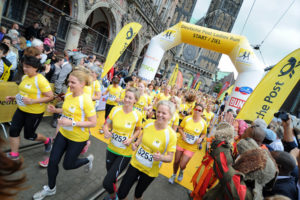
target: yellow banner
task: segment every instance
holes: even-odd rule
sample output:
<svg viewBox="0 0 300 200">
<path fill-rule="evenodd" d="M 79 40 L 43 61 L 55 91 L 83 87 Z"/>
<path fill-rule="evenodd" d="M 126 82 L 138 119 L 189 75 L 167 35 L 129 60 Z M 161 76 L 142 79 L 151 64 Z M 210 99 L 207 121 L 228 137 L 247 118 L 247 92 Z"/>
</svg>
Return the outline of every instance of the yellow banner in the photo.
<svg viewBox="0 0 300 200">
<path fill-rule="evenodd" d="M 237 117 L 239 119 L 250 120 L 252 121 L 258 118 L 264 119 L 267 124 L 269 124 L 273 118 L 273 114 L 278 111 L 286 99 L 297 83 L 300 79 L 300 48 L 291 53 L 283 59 L 275 66 L 271 70 L 263 79 L 258 85 L 253 92 L 244 105 Z"/>
<path fill-rule="evenodd" d="M 169 83 L 170 86 L 174 86 L 176 83 L 178 72 L 178 64 L 176 64 L 176 66 L 171 76 Z"/>
<path fill-rule="evenodd" d="M 226 93 L 228 93 L 229 96 L 232 92 L 233 86 L 235 85 L 233 85 L 231 86 L 226 90 L 222 93 L 218 99 L 218 100 L 222 102 L 224 98 Z"/>
<path fill-rule="evenodd" d="M 202 83 L 202 81 L 198 81 L 198 82 L 195 89 L 197 92 L 199 90 L 200 86 Z"/>
<path fill-rule="evenodd" d="M 9 122 L 10 122 L 17 108 L 17 105 L 16 101 L 10 102 L 8 102 L 5 100 L 6 96 L 15 96 L 18 92 L 18 85 L 14 82 L 8 82 L 0 81 L 0 123 Z"/>
<path fill-rule="evenodd" d="M 6 96 L 15 96 L 18 92 L 18 85 L 14 82 L 8 82 L 0 81 L 0 123 L 9 122 L 11 121 L 14 114 L 17 108 L 17 105 L 16 101 L 10 102 L 8 102 L 5 100 Z M 46 111 L 45 110 L 44 117 L 54 115 L 51 113 L 49 113 Z M 53 100 L 46 105 L 51 104 L 55 105 L 56 104 L 56 100 Z M 54 84 L 52 83 L 50 83 L 50 85 L 52 89 L 53 92 L 54 90 Z"/>
<path fill-rule="evenodd" d="M 142 25 L 138 23 L 134 22 L 131 22 L 123 27 L 119 33 L 118 33 L 113 42 L 109 50 L 108 54 L 106 58 L 106 61 L 104 65 L 103 72 L 101 78 L 103 78 L 113 66 L 115 63 L 123 53 L 142 27 Z"/>
</svg>

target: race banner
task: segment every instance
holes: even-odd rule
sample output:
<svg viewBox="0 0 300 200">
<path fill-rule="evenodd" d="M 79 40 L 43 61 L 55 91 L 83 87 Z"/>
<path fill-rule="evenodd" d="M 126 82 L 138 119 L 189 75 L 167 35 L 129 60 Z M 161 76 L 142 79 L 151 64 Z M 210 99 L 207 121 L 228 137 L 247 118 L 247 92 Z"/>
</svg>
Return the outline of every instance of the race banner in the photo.
<svg viewBox="0 0 300 200">
<path fill-rule="evenodd" d="M 176 64 L 176 67 L 175 67 L 173 72 L 170 78 L 169 83 L 170 86 L 174 86 L 176 83 L 178 72 L 178 64 Z"/>
<path fill-rule="evenodd" d="M 275 66 L 269 72 L 258 85 L 253 92 L 244 105 L 237 117 L 237 119 L 249 120 L 253 121 L 258 118 L 264 119 L 267 124 L 269 124 L 273 118 L 274 113 L 278 111 L 299 80 L 300 80 L 300 48 L 291 53 L 283 59 Z"/>
<path fill-rule="evenodd" d="M 200 87 L 200 85 L 203 83 L 201 82 L 203 81 L 199 80 L 196 86 L 195 90 L 198 91 Z"/>
<path fill-rule="evenodd" d="M 123 53 L 135 37 L 142 27 L 142 25 L 138 23 L 134 22 L 131 22 L 123 27 L 119 33 L 118 33 L 113 42 L 109 50 L 108 54 L 106 58 L 106 61 L 104 65 L 103 72 L 101 76 L 101 78 L 103 78 L 113 66 L 115 63 Z"/>
<path fill-rule="evenodd" d="M 9 122 L 10 122 L 17 108 L 17 104 L 15 100 L 11 102 L 9 102 L 5 100 L 6 96 L 15 96 L 18 92 L 18 85 L 14 82 L 8 82 L 0 81 L 0 123 Z"/>
</svg>

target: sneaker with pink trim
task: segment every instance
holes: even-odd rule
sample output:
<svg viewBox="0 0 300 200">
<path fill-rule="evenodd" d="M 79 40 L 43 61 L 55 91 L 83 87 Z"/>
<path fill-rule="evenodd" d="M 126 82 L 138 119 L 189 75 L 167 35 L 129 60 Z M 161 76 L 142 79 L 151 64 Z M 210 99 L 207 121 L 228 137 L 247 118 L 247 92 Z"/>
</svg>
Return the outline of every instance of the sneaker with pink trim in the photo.
<svg viewBox="0 0 300 200">
<path fill-rule="evenodd" d="M 80 154 L 82 155 L 86 153 L 87 152 L 89 147 L 91 143 L 91 142 L 92 141 L 88 140 L 85 146 Z"/>
<path fill-rule="evenodd" d="M 47 168 L 48 166 L 49 161 L 49 157 L 47 158 L 43 161 L 40 161 L 39 164 L 41 167 Z"/>
</svg>

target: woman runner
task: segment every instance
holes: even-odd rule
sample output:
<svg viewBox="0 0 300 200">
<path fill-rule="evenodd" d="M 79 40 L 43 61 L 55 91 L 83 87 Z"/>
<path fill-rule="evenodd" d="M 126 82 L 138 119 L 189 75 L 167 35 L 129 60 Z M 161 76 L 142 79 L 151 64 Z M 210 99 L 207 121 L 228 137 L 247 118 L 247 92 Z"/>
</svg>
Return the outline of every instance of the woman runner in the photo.
<svg viewBox="0 0 300 200">
<path fill-rule="evenodd" d="M 51 152 L 52 140 L 44 136 L 35 132 L 37 128 L 43 117 L 46 108 L 44 103 L 50 102 L 53 98 L 53 93 L 49 83 L 44 76 L 37 72 L 43 67 L 40 63 L 40 59 L 32 56 L 27 56 L 25 55 L 22 61 L 24 73 L 25 73 L 19 86 L 19 93 L 15 96 L 7 96 L 5 100 L 9 102 L 15 100 L 17 101 L 18 107 L 13 117 L 12 122 L 9 133 L 10 135 L 10 142 L 11 152 L 7 153 L 7 157 L 13 160 L 19 160 L 19 151 L 20 138 L 19 136 L 22 129 L 24 126 L 24 138 L 28 140 L 37 141 L 43 141 L 45 145 L 45 152 Z"/>
<path fill-rule="evenodd" d="M 179 132 L 181 136 L 178 140 L 176 149 L 175 158 L 173 166 L 173 174 L 168 181 L 173 185 L 179 166 L 180 170 L 177 180 L 182 182 L 184 170 L 189 161 L 192 157 L 195 152 L 196 152 L 198 145 L 202 143 L 206 135 L 207 127 L 205 120 L 201 117 L 204 107 L 200 104 L 196 104 L 193 111 L 193 115 L 185 117 L 178 128 Z"/>
<path fill-rule="evenodd" d="M 48 185 L 45 185 L 41 191 L 34 194 L 33 199 L 37 200 L 41 200 L 48 196 L 54 195 L 56 192 L 56 177 L 58 173 L 58 165 L 64 153 L 65 154 L 63 164 L 64 169 L 69 170 L 78 168 L 81 166 L 86 165 L 86 172 L 89 172 L 92 168 L 92 163 L 95 156 L 90 155 L 86 158 L 79 159 L 78 156 L 86 144 L 86 143 L 89 138 L 89 128 L 96 126 L 97 119 L 95 110 L 90 95 L 84 93 L 84 86 L 91 84 L 91 77 L 83 71 L 77 70 L 71 73 L 69 77 L 69 82 L 70 92 L 65 95 L 65 100 L 62 108 L 56 108 L 52 105 L 48 105 L 48 110 L 53 113 L 62 113 L 62 117 L 58 120 L 58 124 L 60 127 L 59 132 L 56 137 L 50 156 L 49 163 L 47 170 L 48 174 Z"/>
<path fill-rule="evenodd" d="M 139 134 L 141 129 L 142 123 L 142 116 L 140 112 L 133 109 L 133 106 L 139 99 L 140 94 L 136 88 L 130 88 L 126 90 L 123 106 L 118 106 L 113 108 L 103 128 L 105 136 L 105 138 L 111 138 L 107 148 L 106 155 L 106 164 L 107 174 L 104 179 L 103 186 L 110 195 L 103 199 L 108 200 L 115 199 L 115 187 L 116 180 L 118 176 L 127 166 L 129 162 L 132 155 L 131 143 L 135 141 Z M 109 131 L 110 128 L 113 131 Z"/>
<path fill-rule="evenodd" d="M 170 162 L 173 160 L 173 156 L 176 149 L 176 139 L 177 141 L 176 133 L 168 125 L 169 121 L 172 117 L 175 111 L 175 107 L 173 103 L 163 100 L 158 103 L 157 108 L 157 120 L 148 120 L 143 128 L 142 136 L 140 136 L 138 140 L 132 146 L 135 151 L 132 158 L 128 169 L 123 179 L 118 191 L 118 195 L 119 199 L 126 199 L 129 192 L 135 181 L 138 181 L 135 190 L 135 199 L 141 199 L 144 192 L 159 173 L 159 169 L 161 162 Z"/>
</svg>

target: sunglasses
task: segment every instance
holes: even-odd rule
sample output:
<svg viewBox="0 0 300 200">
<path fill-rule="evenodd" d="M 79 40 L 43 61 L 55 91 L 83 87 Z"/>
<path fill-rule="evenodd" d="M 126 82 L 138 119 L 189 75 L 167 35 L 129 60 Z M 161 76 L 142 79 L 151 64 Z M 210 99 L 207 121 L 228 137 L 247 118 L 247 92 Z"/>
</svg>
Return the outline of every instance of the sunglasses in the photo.
<svg viewBox="0 0 300 200">
<path fill-rule="evenodd" d="M 195 107 L 194 111 L 202 112 L 202 109 L 196 109 Z"/>
</svg>

